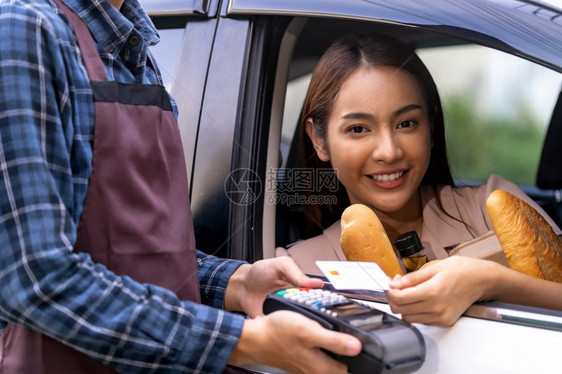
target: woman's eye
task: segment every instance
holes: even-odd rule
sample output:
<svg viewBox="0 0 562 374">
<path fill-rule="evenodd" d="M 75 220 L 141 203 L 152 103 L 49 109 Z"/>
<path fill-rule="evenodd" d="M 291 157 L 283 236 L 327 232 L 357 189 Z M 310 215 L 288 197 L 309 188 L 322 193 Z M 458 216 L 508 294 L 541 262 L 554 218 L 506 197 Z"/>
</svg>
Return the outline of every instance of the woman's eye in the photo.
<svg viewBox="0 0 562 374">
<path fill-rule="evenodd" d="M 401 122 L 400 122 L 397 127 L 398 128 L 409 128 L 414 126 L 415 125 L 415 121 L 411 120 L 406 120 Z"/>
<path fill-rule="evenodd" d="M 352 133 L 361 133 L 366 131 L 366 130 L 363 126 L 357 125 L 350 127 L 348 131 Z"/>
</svg>

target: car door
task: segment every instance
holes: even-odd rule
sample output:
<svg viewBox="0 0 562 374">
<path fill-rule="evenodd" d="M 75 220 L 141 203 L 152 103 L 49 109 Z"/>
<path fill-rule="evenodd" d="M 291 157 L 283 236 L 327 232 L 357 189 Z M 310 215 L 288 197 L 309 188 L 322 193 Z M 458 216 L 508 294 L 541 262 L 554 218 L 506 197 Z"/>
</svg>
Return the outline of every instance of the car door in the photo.
<svg viewBox="0 0 562 374">
<path fill-rule="evenodd" d="M 289 146 L 300 111 L 299 102 L 306 87 L 306 79 L 322 51 L 334 38 L 348 32 L 383 31 L 399 37 L 420 47 L 450 46 L 459 41 L 483 45 L 531 61 L 556 73 L 557 78 L 562 71 L 562 55 L 559 48 L 561 17 L 555 12 L 534 2 L 513 0 L 474 0 L 429 2 L 415 1 L 378 1 L 246 0 L 212 1 L 149 1 L 155 8 L 147 7 L 159 28 L 176 28 L 182 31 L 170 90 L 180 106 L 179 122 L 186 155 L 198 248 L 208 253 L 250 261 L 273 257 L 276 244 L 286 244 L 296 236 L 288 235 L 281 240 L 276 237 L 281 227 L 298 221 L 291 216 L 283 223 L 278 213 L 282 209 L 276 197 L 280 173 L 286 164 Z M 561 344 L 562 317 L 559 312 L 499 304 L 480 304 L 451 328 L 418 326 L 425 336 L 428 349 L 427 362 L 419 372 L 520 372 L 547 371 L 555 366 L 556 350 Z M 551 199 L 555 192 L 551 190 L 536 190 L 537 198 Z M 167 3 L 167 13 L 158 7 Z M 437 60 L 451 61 L 448 55 Z M 376 306 L 387 311 L 383 302 Z M 535 16 L 536 21 L 526 23 Z"/>
</svg>

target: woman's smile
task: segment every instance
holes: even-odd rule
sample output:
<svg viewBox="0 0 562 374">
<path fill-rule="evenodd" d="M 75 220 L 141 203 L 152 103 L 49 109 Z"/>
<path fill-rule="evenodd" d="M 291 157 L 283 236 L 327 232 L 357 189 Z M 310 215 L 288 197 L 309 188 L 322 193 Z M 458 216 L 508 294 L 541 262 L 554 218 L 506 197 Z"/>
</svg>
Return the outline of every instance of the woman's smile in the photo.
<svg viewBox="0 0 562 374">
<path fill-rule="evenodd" d="M 366 176 L 372 180 L 373 184 L 380 188 L 385 189 L 394 189 L 400 187 L 404 183 L 408 170 L 401 170 L 403 171 L 388 173 L 384 173 L 369 175 Z"/>
</svg>

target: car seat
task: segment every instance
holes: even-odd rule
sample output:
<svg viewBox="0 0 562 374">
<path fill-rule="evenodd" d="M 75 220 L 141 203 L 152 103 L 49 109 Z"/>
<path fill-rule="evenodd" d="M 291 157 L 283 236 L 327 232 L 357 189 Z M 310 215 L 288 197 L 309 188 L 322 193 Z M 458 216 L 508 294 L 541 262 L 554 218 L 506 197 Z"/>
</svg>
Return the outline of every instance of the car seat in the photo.
<svg viewBox="0 0 562 374">
<path fill-rule="evenodd" d="M 304 220 L 304 206 L 298 203 L 290 204 L 285 200 L 278 200 L 276 208 L 276 246 L 285 247 L 298 241 L 304 238 L 305 234 L 303 229 L 305 225 Z M 277 180 L 278 185 L 282 186 L 288 183 L 289 185 L 292 177 L 291 171 L 297 169 L 302 168 L 300 150 L 300 137 L 299 126 L 297 125 L 292 138 L 288 147 L 287 155 L 282 166 L 282 172 L 278 173 Z"/>
<path fill-rule="evenodd" d="M 561 226 L 562 220 L 562 198 L 561 194 L 562 188 L 562 154 L 561 150 L 562 138 L 562 91 L 561 91 L 556 102 L 545 138 L 535 184 L 541 189 L 554 191 L 554 199 L 540 204 L 559 226 Z"/>
</svg>

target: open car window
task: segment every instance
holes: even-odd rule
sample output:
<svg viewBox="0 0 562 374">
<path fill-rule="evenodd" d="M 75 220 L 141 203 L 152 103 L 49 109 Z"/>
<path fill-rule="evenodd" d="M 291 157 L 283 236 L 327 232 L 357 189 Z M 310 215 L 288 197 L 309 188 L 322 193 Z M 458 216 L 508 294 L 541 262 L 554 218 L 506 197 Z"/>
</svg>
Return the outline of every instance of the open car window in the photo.
<svg viewBox="0 0 562 374">
<path fill-rule="evenodd" d="M 439 89 L 445 114 L 448 156 L 453 175 L 458 185 L 484 183 L 490 174 L 499 174 L 519 185 L 528 194 L 539 202 L 552 197 L 553 192 L 540 190 L 535 182 L 546 132 L 558 97 L 562 89 L 562 74 L 551 69 L 513 55 L 475 44 L 457 42 L 439 46 L 422 46 L 416 50 L 432 74 Z M 311 73 L 307 73 L 288 81 L 283 116 L 281 143 L 282 167 L 286 167 L 291 147 L 295 148 L 295 135 Z M 297 204 L 305 199 L 293 190 L 293 196 L 285 196 L 277 201 Z M 295 239 L 296 235 L 280 236 L 276 246 L 287 246 Z"/>
</svg>

